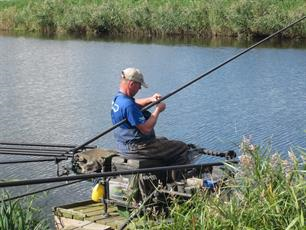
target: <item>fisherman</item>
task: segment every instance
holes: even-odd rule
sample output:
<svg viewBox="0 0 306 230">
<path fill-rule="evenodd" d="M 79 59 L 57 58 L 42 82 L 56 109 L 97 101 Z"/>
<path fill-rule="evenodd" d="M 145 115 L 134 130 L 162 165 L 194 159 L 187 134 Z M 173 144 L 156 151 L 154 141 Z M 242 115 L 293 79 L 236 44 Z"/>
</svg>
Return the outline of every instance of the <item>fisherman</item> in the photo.
<svg viewBox="0 0 306 230">
<path fill-rule="evenodd" d="M 115 96 L 112 102 L 112 108 L 111 112 L 112 122 L 114 125 L 124 120 L 127 120 L 114 130 L 114 134 L 117 145 L 117 151 L 98 149 L 91 150 L 75 154 L 74 159 L 74 170 L 79 173 L 94 172 L 100 172 L 106 158 L 108 158 L 119 153 L 124 159 L 143 160 L 137 167 L 150 167 L 190 164 L 195 164 L 199 162 L 200 158 L 203 154 L 231 158 L 235 157 L 236 153 L 233 150 L 220 152 L 198 147 L 192 144 L 186 144 L 183 142 L 175 140 L 169 140 L 164 137 L 156 137 L 154 129 L 159 116 L 166 108 L 165 103 L 161 102 L 157 103 L 153 112 L 142 111 L 142 108 L 161 99 L 161 95 L 156 93 L 150 97 L 139 99 L 135 99 L 134 97 L 142 87 L 146 88 L 148 87 L 144 80 L 143 76 L 139 69 L 133 68 L 128 68 L 122 71 L 121 75 L 119 91 Z M 181 174 L 175 172 L 174 174 Z"/>
<path fill-rule="evenodd" d="M 151 113 L 147 111 L 141 111 L 142 108 L 162 98 L 161 95 L 157 93 L 150 97 L 139 99 L 135 99 L 134 97 L 142 87 L 147 88 L 148 86 L 144 81 L 143 75 L 138 68 L 126 68 L 121 73 L 119 92 L 115 96 L 112 102 L 112 109 L 111 113 L 112 123 L 115 124 L 125 119 L 127 120 L 117 128 L 114 133 L 117 145 L 117 149 L 122 156 L 127 159 L 143 159 L 160 161 L 162 165 L 166 166 L 171 165 L 178 165 L 188 163 L 187 153 L 188 147 L 185 143 L 175 140 L 169 140 L 164 137 L 156 137 L 154 129 L 159 116 L 166 108 L 166 104 L 162 102 L 156 104 L 154 111 Z"/>
</svg>

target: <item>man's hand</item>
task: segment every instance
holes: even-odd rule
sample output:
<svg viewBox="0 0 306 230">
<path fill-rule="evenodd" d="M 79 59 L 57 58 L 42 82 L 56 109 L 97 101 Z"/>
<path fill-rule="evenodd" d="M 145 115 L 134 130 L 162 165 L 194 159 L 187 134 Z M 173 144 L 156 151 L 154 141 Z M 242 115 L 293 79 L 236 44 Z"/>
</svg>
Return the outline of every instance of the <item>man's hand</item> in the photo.
<svg viewBox="0 0 306 230">
<path fill-rule="evenodd" d="M 156 105 L 156 109 L 157 109 L 159 113 L 164 111 L 166 108 L 166 104 L 162 102 L 161 102 Z"/>
<path fill-rule="evenodd" d="M 151 102 L 154 102 L 160 99 L 161 99 L 161 95 L 159 93 L 155 93 L 151 98 Z"/>
<path fill-rule="evenodd" d="M 146 106 L 152 103 L 157 101 L 158 100 L 162 98 L 160 94 L 159 93 L 155 93 L 153 96 L 140 99 L 135 99 L 135 102 L 138 104 L 142 107 Z"/>
<path fill-rule="evenodd" d="M 157 104 L 156 103 L 156 108 L 159 113 L 164 111 L 166 108 L 166 104 L 162 102 L 161 102 Z M 159 93 L 155 93 L 151 98 L 152 102 L 154 102 L 162 98 L 160 94 Z"/>
</svg>

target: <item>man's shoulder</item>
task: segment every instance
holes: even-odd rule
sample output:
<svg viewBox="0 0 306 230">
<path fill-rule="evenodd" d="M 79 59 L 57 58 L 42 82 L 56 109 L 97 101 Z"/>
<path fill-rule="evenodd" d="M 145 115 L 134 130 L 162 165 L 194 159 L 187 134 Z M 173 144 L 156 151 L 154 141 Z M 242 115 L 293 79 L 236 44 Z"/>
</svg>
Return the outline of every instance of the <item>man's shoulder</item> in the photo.
<svg viewBox="0 0 306 230">
<path fill-rule="evenodd" d="M 134 101 L 133 99 L 128 97 L 124 95 L 118 95 L 116 99 L 116 102 L 119 103 L 128 105 L 132 105 L 136 103 Z"/>
<path fill-rule="evenodd" d="M 115 98 L 113 102 L 113 105 L 115 105 L 121 110 L 135 110 L 135 108 L 138 108 L 137 105 L 133 99 L 127 96 L 122 94 L 118 94 Z"/>
</svg>

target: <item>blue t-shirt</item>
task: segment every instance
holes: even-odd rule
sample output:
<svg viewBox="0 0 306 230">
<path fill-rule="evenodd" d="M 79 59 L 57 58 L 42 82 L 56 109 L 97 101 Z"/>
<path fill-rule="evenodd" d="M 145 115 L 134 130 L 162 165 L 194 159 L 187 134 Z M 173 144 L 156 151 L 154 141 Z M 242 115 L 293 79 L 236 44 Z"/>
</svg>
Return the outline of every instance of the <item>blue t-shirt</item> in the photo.
<svg viewBox="0 0 306 230">
<path fill-rule="evenodd" d="M 119 91 L 112 102 L 112 109 L 111 114 L 112 122 L 114 125 L 123 120 L 123 119 L 127 119 L 127 122 L 125 122 L 116 129 L 114 130 L 114 134 L 117 144 L 118 149 L 121 153 L 128 154 L 131 150 L 131 145 L 147 141 L 155 138 L 154 130 L 148 135 L 143 134 L 137 129 L 137 125 L 145 123 L 146 119 L 144 115 L 141 111 L 141 107 L 135 102 L 135 99 L 126 95 Z"/>
</svg>

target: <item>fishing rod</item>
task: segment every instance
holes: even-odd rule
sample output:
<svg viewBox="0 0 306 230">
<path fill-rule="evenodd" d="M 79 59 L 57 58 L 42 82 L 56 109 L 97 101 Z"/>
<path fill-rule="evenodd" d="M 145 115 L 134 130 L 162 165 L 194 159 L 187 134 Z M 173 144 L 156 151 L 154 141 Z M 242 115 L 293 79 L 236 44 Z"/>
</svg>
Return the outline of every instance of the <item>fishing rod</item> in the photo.
<svg viewBox="0 0 306 230">
<path fill-rule="evenodd" d="M 0 150 L 6 150 L 11 151 L 11 150 L 28 151 L 34 151 L 51 152 L 61 152 L 65 153 L 67 150 L 63 148 L 53 148 L 47 149 L 49 148 L 31 148 L 33 147 L 28 148 L 14 147 L 1 147 L 0 145 Z"/>
<path fill-rule="evenodd" d="M 69 148 L 69 149 L 77 147 L 77 145 L 70 145 L 56 144 L 52 144 L 36 143 L 23 143 L 7 142 L 0 142 L 0 145 L 4 145 L 11 146 L 9 145 L 20 146 L 31 146 L 44 147 L 48 147 L 55 148 L 53 147 L 64 148 Z M 87 146 L 87 148 L 96 148 L 96 146 Z"/>
<path fill-rule="evenodd" d="M 31 156 L 52 157 L 73 157 L 73 154 L 68 152 L 69 149 L 76 147 L 76 145 L 71 145 L 53 144 L 29 143 L 23 143 L 5 142 L 1 142 L 0 145 L 0 155 L 14 155 Z M 85 149 L 94 149 L 98 147 L 90 145 L 85 147 L 87 148 Z M 49 160 L 44 160 L 47 161 Z M 15 162 L 18 163 L 20 162 Z"/>
<path fill-rule="evenodd" d="M 304 16 L 299 19 L 295 21 L 283 28 L 265 38 L 254 44 L 248 48 L 237 54 L 225 61 L 196 78 L 187 83 L 179 88 L 168 94 L 167 95 L 143 108 L 141 111 L 144 111 L 149 109 L 155 105 L 163 101 L 171 96 L 175 94 L 192 84 L 201 79 L 220 68 L 230 62 L 234 60 L 244 54 L 253 49 L 264 42 L 277 35 L 283 32 L 306 18 L 306 16 Z M 123 119 L 123 120 L 117 123 L 110 128 L 99 134 L 93 138 L 78 146 L 69 151 L 73 153 L 74 153 L 79 150 L 84 148 L 87 145 L 93 142 L 111 131 L 115 129 L 127 121 L 127 119 Z"/>
<path fill-rule="evenodd" d="M 26 152 L 15 151 L 13 152 L 5 151 L 1 151 L 0 149 L 0 155 L 16 155 L 29 156 L 33 156 L 50 157 L 57 157 L 64 156 L 71 157 L 74 155 L 67 153 L 62 153 L 58 154 L 54 153 L 42 153 L 44 154 L 40 153 Z"/>
<path fill-rule="evenodd" d="M 164 171 L 175 170 L 185 169 L 198 168 L 214 166 L 219 166 L 227 164 L 235 163 L 239 163 L 239 161 L 235 160 L 228 160 L 230 161 L 217 162 L 213 162 L 202 164 L 191 164 L 171 166 L 167 166 L 147 168 L 130 170 L 119 171 L 111 172 L 107 172 L 87 174 L 70 176 L 60 177 L 55 177 L 40 179 L 22 180 L 16 181 L 0 182 L 0 188 L 3 187 L 7 187 L 18 186 L 38 184 L 49 183 L 64 181 L 84 180 L 102 177 L 108 177 L 124 175 L 128 175 L 144 173 Z"/>
<path fill-rule="evenodd" d="M 53 145 L 36 143 L 20 143 L 4 142 L 0 142 L 0 155 L 20 155 L 30 157 L 34 156 L 37 157 L 47 157 L 45 158 L 33 159 L 29 159 L 10 161 L 0 161 L 0 164 L 4 165 L 5 164 L 26 163 L 39 162 L 43 162 L 54 161 L 57 163 L 63 160 L 67 160 L 69 157 L 73 157 L 72 153 L 67 153 L 67 149 L 77 146 L 75 145 L 63 145 L 57 144 Z M 87 146 L 86 149 L 95 149 L 97 146 Z"/>
<path fill-rule="evenodd" d="M 52 161 L 57 162 L 64 160 L 66 160 L 69 158 L 67 157 L 55 157 L 53 158 L 47 158 L 31 159 L 23 160 L 7 161 L 3 161 L 1 162 L 0 160 L 0 165 L 3 164 L 10 164 L 25 163 L 42 162 Z"/>
<path fill-rule="evenodd" d="M 48 191 L 53 189 L 60 188 L 62 187 L 71 185 L 82 181 L 83 180 L 77 180 L 72 182 L 59 185 L 43 189 L 27 193 L 13 197 L 8 198 L 3 200 L 1 200 L 1 202 L 5 202 L 21 198 L 32 195 L 39 193 Z"/>
<path fill-rule="evenodd" d="M 63 150 L 65 151 L 50 151 L 46 150 L 24 149 L 12 148 L 14 149 L 4 148 L 5 149 L 0 148 L 0 152 L 6 152 L 10 153 L 11 152 L 16 152 L 27 153 L 27 152 L 46 154 L 56 154 L 61 155 L 67 153 L 67 151 Z"/>
</svg>

